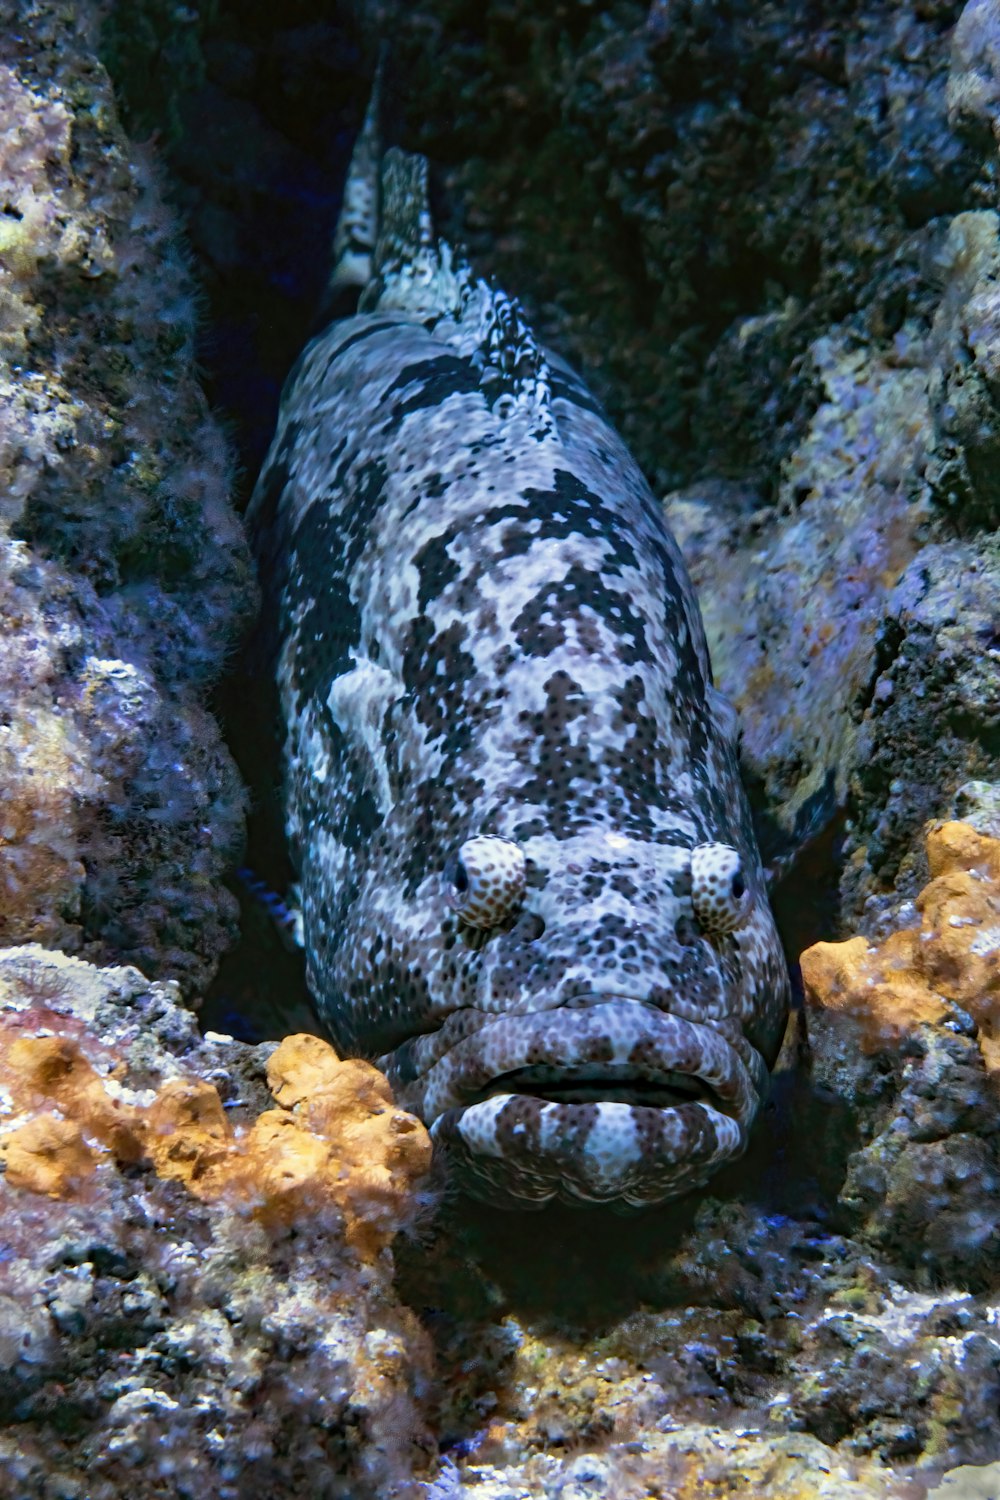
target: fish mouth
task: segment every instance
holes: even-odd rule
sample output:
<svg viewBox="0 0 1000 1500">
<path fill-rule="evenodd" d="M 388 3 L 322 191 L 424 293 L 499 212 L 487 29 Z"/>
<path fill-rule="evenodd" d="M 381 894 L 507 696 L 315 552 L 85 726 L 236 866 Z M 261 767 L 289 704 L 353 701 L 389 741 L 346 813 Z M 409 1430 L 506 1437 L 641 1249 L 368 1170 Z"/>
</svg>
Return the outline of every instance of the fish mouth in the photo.
<svg viewBox="0 0 1000 1500">
<path fill-rule="evenodd" d="M 739 1033 L 726 1034 L 710 1025 L 688 1021 L 635 1000 L 601 998 L 593 1003 L 552 1010 L 495 1016 L 473 1011 L 456 1012 L 436 1034 L 413 1039 L 384 1062 L 400 1103 L 423 1117 L 436 1143 L 457 1160 L 457 1177 L 478 1196 L 510 1206 L 540 1206 L 551 1199 L 643 1205 L 662 1201 L 701 1183 L 724 1162 L 740 1155 L 766 1088 L 767 1069 L 763 1059 Z"/>
</svg>

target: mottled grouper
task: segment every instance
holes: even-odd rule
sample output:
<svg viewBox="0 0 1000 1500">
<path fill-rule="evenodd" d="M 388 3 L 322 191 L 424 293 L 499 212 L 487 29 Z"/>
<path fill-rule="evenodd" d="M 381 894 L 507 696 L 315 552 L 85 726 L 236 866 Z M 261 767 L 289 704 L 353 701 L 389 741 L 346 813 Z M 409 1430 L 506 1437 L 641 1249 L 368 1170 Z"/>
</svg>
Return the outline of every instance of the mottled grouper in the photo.
<svg viewBox="0 0 1000 1500">
<path fill-rule="evenodd" d="M 291 374 L 251 510 L 265 581 L 277 603 L 280 690 L 286 728 L 287 828 L 297 866 L 308 980 L 322 1018 L 342 1050 L 378 1059 L 402 1104 L 424 1118 L 456 1181 L 477 1195 L 509 1206 L 534 1207 L 553 1199 L 648 1206 L 697 1185 L 744 1150 L 784 1025 L 789 986 L 737 767 L 735 714 L 713 687 L 700 613 L 677 546 L 641 473 L 584 384 L 560 359 L 539 349 L 515 302 L 477 277 L 430 225 L 424 160 L 391 150 L 382 161 L 371 113 L 355 152 L 338 237 L 335 288 L 361 287 L 356 314 L 332 320 L 308 345 Z"/>
</svg>

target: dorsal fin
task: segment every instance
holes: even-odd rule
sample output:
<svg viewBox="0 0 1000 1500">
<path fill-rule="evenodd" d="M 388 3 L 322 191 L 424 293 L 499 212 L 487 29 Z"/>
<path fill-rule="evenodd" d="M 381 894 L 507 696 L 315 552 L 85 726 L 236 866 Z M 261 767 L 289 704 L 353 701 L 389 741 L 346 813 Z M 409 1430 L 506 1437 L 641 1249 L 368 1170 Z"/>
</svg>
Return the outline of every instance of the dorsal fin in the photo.
<svg viewBox="0 0 1000 1500">
<path fill-rule="evenodd" d="M 353 153 L 335 240 L 335 263 L 329 286 L 328 311 L 336 295 L 360 289 L 356 310 L 364 312 L 397 310 L 423 322 L 442 320 L 451 326 L 437 331 L 480 368 L 483 393 L 500 416 L 528 408 L 540 421 L 539 434 L 550 424 L 548 364 L 516 301 L 473 275 L 465 256 L 435 234 L 428 193 L 428 165 L 425 157 L 393 147 L 380 156 L 380 115 L 384 52 L 378 64 L 364 123 Z"/>
<path fill-rule="evenodd" d="M 547 360 L 523 314 L 520 304 L 501 290 L 479 282 L 483 292 L 480 340 L 483 364 L 481 384 L 491 407 L 500 414 L 527 404 L 549 423 L 550 374 Z"/>
<path fill-rule="evenodd" d="M 437 241 L 429 205 L 427 160 L 422 156 L 405 152 L 394 146 L 385 153 L 382 164 L 379 231 L 373 261 L 373 277 L 360 298 L 359 308 L 364 311 L 394 309 L 411 313 L 422 320 L 432 317 L 459 317 L 472 277 L 468 263 L 444 241 Z"/>
</svg>

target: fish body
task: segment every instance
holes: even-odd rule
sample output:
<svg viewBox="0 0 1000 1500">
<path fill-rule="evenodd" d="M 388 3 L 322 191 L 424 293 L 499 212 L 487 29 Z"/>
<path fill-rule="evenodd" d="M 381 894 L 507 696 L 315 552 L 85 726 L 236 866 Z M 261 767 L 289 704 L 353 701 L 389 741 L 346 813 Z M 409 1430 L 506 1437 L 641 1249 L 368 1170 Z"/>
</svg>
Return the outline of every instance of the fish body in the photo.
<svg viewBox="0 0 1000 1500">
<path fill-rule="evenodd" d="M 285 728 L 287 830 L 298 871 L 308 980 L 321 1017 L 342 1049 L 379 1060 L 403 1105 L 423 1117 L 457 1181 L 479 1196 L 510 1206 L 539 1206 L 553 1199 L 646 1206 L 690 1189 L 743 1151 L 784 1026 L 789 986 L 738 770 L 734 712 L 714 689 L 699 609 L 678 548 L 639 469 L 580 378 L 536 343 L 516 304 L 475 275 L 430 229 L 421 159 L 387 154 L 380 195 L 364 184 L 373 217 L 338 260 L 361 287 L 357 312 L 330 322 L 309 344 L 286 383 L 276 434 L 250 510 L 279 632 L 278 674 Z M 357 155 L 373 159 L 370 136 Z"/>
</svg>

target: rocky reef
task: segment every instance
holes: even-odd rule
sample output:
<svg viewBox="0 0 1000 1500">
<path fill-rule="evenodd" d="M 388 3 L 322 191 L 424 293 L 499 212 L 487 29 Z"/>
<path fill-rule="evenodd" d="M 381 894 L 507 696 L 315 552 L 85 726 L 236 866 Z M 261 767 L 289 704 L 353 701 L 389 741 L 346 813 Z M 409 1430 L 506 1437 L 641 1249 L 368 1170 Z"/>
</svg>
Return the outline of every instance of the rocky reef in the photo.
<svg viewBox="0 0 1000 1500">
<path fill-rule="evenodd" d="M 441 1364 L 454 1373 L 440 1423 L 452 1437 L 452 1468 L 430 1494 L 612 1496 L 725 1494 L 733 1484 L 756 1484 L 764 1493 L 908 1496 L 960 1493 L 996 1455 L 995 1405 L 1000 1396 L 997 1257 L 998 1107 L 995 952 L 1000 938 L 1000 843 L 959 822 L 931 828 L 926 855 L 933 877 L 917 898 L 883 914 L 882 938 L 817 944 L 802 956 L 806 1007 L 791 1027 L 764 1139 L 700 1201 L 674 1204 L 640 1221 L 590 1222 L 582 1236 L 569 1215 L 537 1238 L 494 1219 L 468 1219 L 454 1229 L 466 1251 L 464 1273 L 439 1309 L 448 1258 L 425 1247 L 418 1269 L 405 1251 L 402 1285 L 435 1334 Z"/>
<path fill-rule="evenodd" d="M 385 17 L 381 5 L 66 6 L 0 3 L 0 939 L 0 1016 L 0 1497 L 4 1500 L 144 1500 L 157 1496 L 620 1500 L 733 1494 L 967 1500 L 996 1492 L 1000 1387 L 1000 841 L 997 549 L 1000 9 L 994 0 L 586 4 L 423 0 L 393 20 L 393 138 L 432 154 L 439 217 L 525 304 L 541 335 L 584 368 L 661 492 L 698 580 L 718 678 L 738 704 L 764 850 L 779 870 L 803 858 L 783 897 L 791 943 L 807 928 L 803 1007 L 792 1020 L 767 1112 L 749 1153 L 698 1195 L 633 1219 L 557 1211 L 530 1218 L 466 1204 L 427 1177 L 429 1142 L 374 1071 L 300 1032 L 301 996 L 261 943 L 244 942 L 246 983 L 284 1041 L 251 1047 L 197 1027 L 192 1013 L 237 925 L 226 876 L 239 852 L 246 796 L 208 704 L 255 603 L 247 554 L 232 506 L 268 436 L 269 408 L 312 314 L 342 175 Z M 232 711 L 229 724 L 258 809 L 270 796 L 262 722 Z M 247 473 L 200 392 L 199 359 Z M 137 136 L 157 131 L 156 148 L 128 141 L 102 57 Z M 183 207 L 205 301 L 180 238 L 175 203 Z M 229 699 L 257 696 L 245 675 Z"/>
<path fill-rule="evenodd" d="M 228 496 L 233 461 L 223 431 L 208 409 L 195 373 L 196 292 L 172 216 L 164 206 L 151 157 L 128 144 L 116 119 L 109 83 L 86 37 L 88 10 L 17 4 L 0 7 L 0 407 L 0 606 L 4 623 L 0 656 L 0 935 L 5 943 L 33 940 L 102 960 L 134 961 L 150 974 L 177 976 L 195 992 L 205 985 L 235 934 L 236 902 L 220 881 L 241 846 L 244 792 L 204 701 L 254 604 L 254 589 L 247 548 Z"/>
<path fill-rule="evenodd" d="M 392 1107 L 384 1079 L 365 1063 L 340 1063 L 327 1044 L 309 1035 L 254 1049 L 213 1034 L 202 1037 L 173 984 L 150 984 L 136 969 L 98 967 L 33 946 L 0 951 L 0 1465 L 0 1495 L 19 1500 L 111 1497 L 401 1494 L 429 1444 L 420 1400 L 429 1381 L 429 1340 L 393 1293 L 390 1241 L 417 1212 L 431 1148 L 422 1124 Z"/>
</svg>

